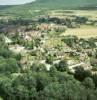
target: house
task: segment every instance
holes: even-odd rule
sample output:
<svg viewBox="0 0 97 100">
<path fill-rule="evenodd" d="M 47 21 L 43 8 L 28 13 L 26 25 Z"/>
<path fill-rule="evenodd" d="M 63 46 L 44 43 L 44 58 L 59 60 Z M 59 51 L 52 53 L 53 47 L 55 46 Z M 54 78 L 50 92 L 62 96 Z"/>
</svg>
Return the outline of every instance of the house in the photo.
<svg viewBox="0 0 97 100">
<path fill-rule="evenodd" d="M 5 36 L 4 38 L 5 42 L 5 43 L 10 44 L 12 43 L 12 40 Z"/>
<path fill-rule="evenodd" d="M 20 35 L 19 33 L 20 37 L 21 37 L 26 40 L 31 41 L 33 37 L 34 38 L 38 38 L 42 36 L 41 35 L 42 33 L 38 31 L 35 31 L 31 30 L 31 31 L 21 33 Z"/>
<path fill-rule="evenodd" d="M 80 61 L 84 61 L 83 62 L 87 60 L 88 58 L 88 57 L 87 53 L 81 53 L 80 56 Z"/>
</svg>

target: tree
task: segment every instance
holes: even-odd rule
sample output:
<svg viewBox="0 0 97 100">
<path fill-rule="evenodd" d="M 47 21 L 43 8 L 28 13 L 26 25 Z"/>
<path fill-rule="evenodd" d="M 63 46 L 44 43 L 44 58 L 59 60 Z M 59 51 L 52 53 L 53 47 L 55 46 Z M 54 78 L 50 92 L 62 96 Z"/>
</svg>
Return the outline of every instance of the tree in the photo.
<svg viewBox="0 0 97 100">
<path fill-rule="evenodd" d="M 53 63 L 53 56 L 52 55 L 48 55 L 46 58 L 46 63 L 51 64 Z"/>
<path fill-rule="evenodd" d="M 22 57 L 22 55 L 20 53 L 18 54 L 13 55 L 14 58 L 18 61 L 20 61 Z"/>
<path fill-rule="evenodd" d="M 64 81 L 64 83 L 61 83 L 61 84 L 57 82 L 51 83 L 47 86 L 45 88 L 39 97 L 41 100 L 87 100 L 87 95 L 85 95 L 85 91 L 86 92 L 84 87 L 81 86 L 80 83 L 73 79 L 74 80 L 69 80 L 68 78 L 68 81 Z"/>
<path fill-rule="evenodd" d="M 24 73 L 20 75 L 19 75 L 14 79 L 13 80 L 11 84 L 11 88 L 15 91 L 10 91 L 12 92 L 8 91 L 11 93 L 12 96 L 15 92 L 15 96 L 14 94 L 15 97 L 15 100 L 19 99 L 23 100 L 23 99 L 28 100 L 32 99 L 31 100 L 36 97 L 37 94 L 36 89 L 36 80 L 33 73 L 31 71 L 27 71 L 29 72 Z"/>
<path fill-rule="evenodd" d="M 11 51 L 6 48 L 2 48 L 1 46 L 0 51 L 0 56 L 3 56 L 5 58 L 9 58 L 12 53 L 11 52 Z"/>
<path fill-rule="evenodd" d="M 0 36 L 0 56 L 3 56 L 5 58 L 9 58 L 10 57 L 12 53 L 8 48 L 8 46 L 2 38 Z"/>
<path fill-rule="evenodd" d="M 65 60 L 61 60 L 58 65 L 55 66 L 57 70 L 63 72 L 67 70 L 67 61 Z"/>
<path fill-rule="evenodd" d="M 73 47 L 75 46 L 78 40 L 79 39 L 75 36 L 67 36 L 63 38 L 62 41 L 65 42 L 68 46 Z"/>
<path fill-rule="evenodd" d="M 88 77 L 87 78 L 86 77 L 82 83 L 86 88 L 95 89 L 95 85 L 92 78 Z"/>
<path fill-rule="evenodd" d="M 89 19 L 85 17 L 81 17 L 77 16 L 74 21 L 80 24 L 85 24 L 88 20 Z"/>
<path fill-rule="evenodd" d="M 97 74 L 93 74 L 95 75 L 92 75 L 92 78 L 95 84 L 95 85 L 97 89 Z"/>
<path fill-rule="evenodd" d="M 91 72 L 88 70 L 84 70 L 84 68 L 80 66 L 81 67 L 77 67 L 75 70 L 75 72 L 74 76 L 77 80 L 82 81 L 87 77 L 90 77 L 91 76 Z"/>
<path fill-rule="evenodd" d="M 91 49 L 92 47 L 92 49 L 96 47 L 95 40 L 96 39 L 91 38 L 87 40 L 89 41 L 88 42 Z"/>
<path fill-rule="evenodd" d="M 37 87 L 36 85 L 37 92 L 42 91 L 43 91 L 46 86 L 51 82 L 51 78 L 48 73 L 44 72 L 41 73 L 40 71 L 39 73 L 37 73 L 36 77 Z"/>
<path fill-rule="evenodd" d="M 15 73 L 19 72 L 19 67 L 18 63 L 14 58 L 4 59 L 5 58 L 0 58 L 0 72 L 3 74 L 8 74 Z"/>
<path fill-rule="evenodd" d="M 47 67 L 43 64 L 38 63 L 34 63 L 31 67 L 31 70 L 37 72 L 43 72 L 47 71 L 46 68 Z"/>
</svg>

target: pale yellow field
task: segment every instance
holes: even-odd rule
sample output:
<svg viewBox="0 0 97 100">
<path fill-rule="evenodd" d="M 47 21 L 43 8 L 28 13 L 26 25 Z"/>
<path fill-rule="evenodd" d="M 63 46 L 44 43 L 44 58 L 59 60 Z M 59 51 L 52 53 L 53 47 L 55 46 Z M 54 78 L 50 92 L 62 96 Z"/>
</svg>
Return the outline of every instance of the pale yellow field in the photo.
<svg viewBox="0 0 97 100">
<path fill-rule="evenodd" d="M 63 36 L 70 35 L 74 35 L 79 37 L 80 38 L 84 38 L 97 37 L 97 28 L 95 27 L 91 27 L 93 26 L 89 27 L 84 27 L 71 29 L 67 29 L 66 32 L 62 33 Z"/>
<path fill-rule="evenodd" d="M 96 20 L 95 19 L 97 20 L 97 11 L 95 10 L 55 10 L 51 12 L 50 11 L 50 15 L 55 16 L 60 16 L 60 17 L 64 16 L 62 17 L 67 16 L 84 16 L 89 18 L 90 19 Z M 70 13 L 66 13 L 67 11 L 72 12 Z"/>
<path fill-rule="evenodd" d="M 93 21 L 97 20 L 97 10 L 54 10 L 47 13 L 49 14 L 49 15 L 53 17 L 64 18 L 62 19 L 67 18 L 71 18 L 71 19 L 75 17 L 73 16 L 78 16 L 82 17 L 80 16 L 84 17 L 83 16 L 88 18 L 88 19 Z"/>
</svg>

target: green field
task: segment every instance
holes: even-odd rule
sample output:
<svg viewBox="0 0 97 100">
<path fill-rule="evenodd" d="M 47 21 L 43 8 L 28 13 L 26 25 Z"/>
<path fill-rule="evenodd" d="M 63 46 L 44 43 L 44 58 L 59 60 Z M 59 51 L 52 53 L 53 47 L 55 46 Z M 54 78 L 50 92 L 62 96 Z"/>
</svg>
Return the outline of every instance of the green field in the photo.
<svg viewBox="0 0 97 100">
<path fill-rule="evenodd" d="M 86 8 L 84 9 L 88 8 L 87 9 L 96 7 L 97 1 L 95 0 L 35 0 L 37 1 L 32 3 L 16 6 L 6 6 L 8 7 L 4 6 L 1 6 L 0 9 L 0 15 L 8 15 L 15 16 L 30 17 L 39 15 L 44 14 L 49 10 L 54 9 L 52 10 L 56 9 L 54 10 L 61 9 L 82 9 Z M 36 12 L 36 10 L 41 10 L 38 12 Z"/>
</svg>

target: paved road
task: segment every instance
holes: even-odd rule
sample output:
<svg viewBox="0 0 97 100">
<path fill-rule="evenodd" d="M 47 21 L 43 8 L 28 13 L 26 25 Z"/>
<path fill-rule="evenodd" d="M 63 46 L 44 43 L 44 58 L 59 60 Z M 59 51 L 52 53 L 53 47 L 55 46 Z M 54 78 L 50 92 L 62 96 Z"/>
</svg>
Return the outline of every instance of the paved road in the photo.
<svg viewBox="0 0 97 100">
<path fill-rule="evenodd" d="M 82 62 L 81 63 L 70 66 L 69 65 L 69 69 L 73 69 L 74 68 L 85 64 L 86 63 Z"/>
</svg>

